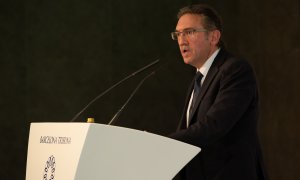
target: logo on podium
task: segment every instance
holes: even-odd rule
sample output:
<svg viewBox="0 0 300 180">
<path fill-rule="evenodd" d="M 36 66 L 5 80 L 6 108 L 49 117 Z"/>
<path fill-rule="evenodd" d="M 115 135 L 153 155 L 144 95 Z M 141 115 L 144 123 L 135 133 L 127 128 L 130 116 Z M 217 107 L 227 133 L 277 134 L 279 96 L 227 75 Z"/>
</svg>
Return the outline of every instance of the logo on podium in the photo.
<svg viewBox="0 0 300 180">
<path fill-rule="evenodd" d="M 46 163 L 43 174 L 43 180 L 54 180 L 55 176 L 55 169 L 56 165 L 55 158 L 53 155 L 51 155 L 46 162 Z"/>
</svg>

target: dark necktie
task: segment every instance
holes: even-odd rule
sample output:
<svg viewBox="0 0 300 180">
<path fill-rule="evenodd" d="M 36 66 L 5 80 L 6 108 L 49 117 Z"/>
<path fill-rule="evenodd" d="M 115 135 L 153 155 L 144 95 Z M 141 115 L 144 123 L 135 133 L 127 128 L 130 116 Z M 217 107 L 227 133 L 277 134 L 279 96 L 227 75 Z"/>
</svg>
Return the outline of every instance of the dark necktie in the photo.
<svg viewBox="0 0 300 180">
<path fill-rule="evenodd" d="M 189 119 L 191 119 L 192 114 L 193 110 L 195 107 L 196 102 L 197 98 L 200 93 L 201 84 L 201 80 L 203 76 L 198 70 L 195 76 L 194 83 L 194 89 L 193 96 L 189 111 Z"/>
</svg>

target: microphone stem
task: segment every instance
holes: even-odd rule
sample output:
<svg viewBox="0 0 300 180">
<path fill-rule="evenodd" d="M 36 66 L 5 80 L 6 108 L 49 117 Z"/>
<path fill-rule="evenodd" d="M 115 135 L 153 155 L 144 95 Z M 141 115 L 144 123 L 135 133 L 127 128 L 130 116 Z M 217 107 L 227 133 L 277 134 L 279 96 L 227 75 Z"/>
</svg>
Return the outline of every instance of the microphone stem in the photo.
<svg viewBox="0 0 300 180">
<path fill-rule="evenodd" d="M 88 107 L 101 97 L 119 85 L 130 78 L 140 73 L 141 72 L 142 72 L 148 68 L 158 63 L 159 61 L 159 59 L 157 59 L 157 60 L 140 69 L 124 78 L 109 88 L 107 89 L 96 97 L 91 101 L 78 113 L 72 118 L 70 122 L 74 122 Z"/>
<path fill-rule="evenodd" d="M 109 125 L 111 125 L 119 116 L 123 110 L 132 98 L 136 93 L 141 86 L 144 82 L 147 79 L 151 76 L 155 74 L 155 71 L 154 71 L 148 75 L 141 80 L 140 82 L 131 94 L 129 98 L 127 100 L 123 105 L 113 117 L 108 124 Z"/>
</svg>

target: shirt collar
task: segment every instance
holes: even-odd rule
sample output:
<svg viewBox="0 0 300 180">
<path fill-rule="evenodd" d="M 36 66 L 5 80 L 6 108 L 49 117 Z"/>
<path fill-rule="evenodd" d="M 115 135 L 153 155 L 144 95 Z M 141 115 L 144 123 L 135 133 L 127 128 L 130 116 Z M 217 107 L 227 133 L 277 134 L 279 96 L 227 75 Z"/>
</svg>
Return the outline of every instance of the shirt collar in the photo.
<svg viewBox="0 0 300 180">
<path fill-rule="evenodd" d="M 219 52 L 220 50 L 220 48 L 218 48 L 206 61 L 203 66 L 199 69 L 196 70 L 199 71 L 200 71 L 203 76 L 202 81 L 202 83 L 207 74 L 209 69 L 211 66 L 215 58 Z"/>
</svg>

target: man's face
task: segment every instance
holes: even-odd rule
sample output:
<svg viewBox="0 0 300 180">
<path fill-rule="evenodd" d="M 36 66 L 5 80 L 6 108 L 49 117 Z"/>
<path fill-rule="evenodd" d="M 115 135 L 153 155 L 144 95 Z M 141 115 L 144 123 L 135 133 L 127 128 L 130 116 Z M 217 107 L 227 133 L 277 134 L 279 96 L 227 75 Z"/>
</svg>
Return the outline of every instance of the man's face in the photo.
<svg viewBox="0 0 300 180">
<path fill-rule="evenodd" d="M 200 68 L 211 55 L 217 48 L 216 44 L 213 39 L 214 39 L 211 31 L 203 32 L 204 31 L 199 31 L 193 33 L 189 35 L 188 34 L 184 35 L 182 34 L 178 36 L 178 42 L 182 57 L 183 57 L 185 63 L 193 66 L 197 68 Z M 193 29 L 198 30 L 202 30 L 204 29 L 203 24 L 203 17 L 199 15 L 191 14 L 186 14 L 182 16 L 181 16 L 177 23 L 176 30 L 178 32 L 185 32 L 185 31 Z"/>
</svg>

